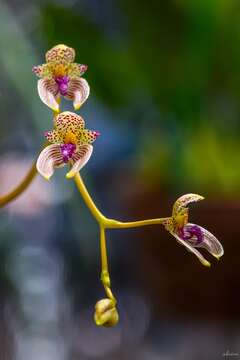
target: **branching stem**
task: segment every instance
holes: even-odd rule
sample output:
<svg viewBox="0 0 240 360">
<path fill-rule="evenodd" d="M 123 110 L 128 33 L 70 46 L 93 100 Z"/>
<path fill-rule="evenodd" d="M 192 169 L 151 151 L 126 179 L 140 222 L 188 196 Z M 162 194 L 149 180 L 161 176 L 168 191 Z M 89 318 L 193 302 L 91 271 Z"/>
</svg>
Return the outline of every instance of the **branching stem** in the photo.
<svg viewBox="0 0 240 360">
<path fill-rule="evenodd" d="M 102 282 L 106 292 L 107 296 L 111 299 L 116 303 L 116 300 L 112 293 L 111 288 L 110 275 L 109 277 L 107 254 L 106 243 L 106 239 L 105 235 L 106 229 L 113 229 L 134 228 L 149 225 L 161 224 L 169 218 L 160 218 L 143 220 L 131 222 L 123 222 L 105 217 L 102 213 L 97 207 L 90 195 L 79 173 L 74 178 L 78 189 L 91 213 L 98 223 L 100 228 L 100 240 L 101 262 L 102 266 L 101 277 Z"/>
</svg>

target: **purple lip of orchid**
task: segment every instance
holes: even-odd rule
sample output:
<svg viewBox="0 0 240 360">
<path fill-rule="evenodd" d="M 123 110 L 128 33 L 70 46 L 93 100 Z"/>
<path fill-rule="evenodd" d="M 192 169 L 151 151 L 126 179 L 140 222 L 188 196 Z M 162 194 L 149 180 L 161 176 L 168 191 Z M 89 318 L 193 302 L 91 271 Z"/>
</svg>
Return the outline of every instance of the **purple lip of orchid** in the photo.
<svg viewBox="0 0 240 360">
<path fill-rule="evenodd" d="M 183 228 L 179 229 L 179 233 L 180 237 L 184 240 L 196 241 L 196 245 L 202 243 L 203 239 L 203 234 L 201 230 L 197 225 L 194 225 L 190 227 L 192 228 L 188 228 L 187 230 Z M 195 239 L 192 238 L 195 237 Z"/>
<path fill-rule="evenodd" d="M 60 149 L 62 154 L 64 163 L 67 163 L 72 157 L 76 149 L 76 145 L 71 143 L 67 143 L 69 144 L 64 144 L 60 145 Z"/>
<path fill-rule="evenodd" d="M 67 94 L 68 86 L 69 79 L 68 76 L 64 75 L 66 76 L 59 76 L 55 78 L 55 80 L 58 85 L 59 91 L 61 95 L 65 96 Z"/>
</svg>

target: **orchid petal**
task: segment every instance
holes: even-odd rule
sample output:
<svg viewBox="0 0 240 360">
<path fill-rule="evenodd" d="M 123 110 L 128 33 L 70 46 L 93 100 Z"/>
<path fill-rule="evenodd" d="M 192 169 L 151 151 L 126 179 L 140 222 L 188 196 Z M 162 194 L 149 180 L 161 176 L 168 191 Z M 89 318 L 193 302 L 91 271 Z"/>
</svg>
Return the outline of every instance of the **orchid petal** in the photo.
<svg viewBox="0 0 240 360">
<path fill-rule="evenodd" d="M 49 180 L 52 175 L 53 175 L 55 166 L 56 167 L 61 167 L 65 165 L 64 161 L 63 163 L 63 158 L 60 150 L 60 146 L 55 144 L 54 144 L 47 146 L 40 154 L 37 160 L 36 166 L 38 171 L 45 179 Z"/>
<path fill-rule="evenodd" d="M 33 73 L 35 73 L 38 77 L 42 77 L 43 67 L 42 65 L 37 65 L 39 66 L 34 66 L 32 69 Z"/>
<path fill-rule="evenodd" d="M 203 241 L 196 244 L 195 246 L 204 248 L 211 254 L 218 259 L 222 256 L 223 256 L 224 252 L 223 246 L 221 244 L 218 240 L 214 235 L 204 228 L 198 225 L 197 225 L 189 223 L 183 227 L 187 230 L 186 231 L 190 230 L 191 227 L 196 226 L 199 228 L 203 235 Z"/>
<path fill-rule="evenodd" d="M 80 73 L 81 77 L 88 69 L 88 65 L 82 64 L 77 64 L 79 68 Z"/>
<path fill-rule="evenodd" d="M 87 144 L 85 145 L 79 146 L 78 151 L 73 155 L 72 159 L 74 163 L 70 171 L 66 174 L 66 178 L 70 179 L 71 178 L 75 176 L 84 166 L 87 163 L 91 156 L 92 155 L 93 147 L 92 145 Z"/>
<path fill-rule="evenodd" d="M 67 93 L 66 98 L 73 100 L 73 105 L 75 110 L 78 110 L 82 104 L 86 101 L 90 93 L 90 88 L 87 81 L 85 79 L 78 77 L 76 77 L 69 80 L 68 89 Z"/>
<path fill-rule="evenodd" d="M 175 202 L 173 206 L 173 216 L 177 216 L 178 213 L 181 212 L 182 209 L 187 208 L 188 205 L 193 202 L 197 202 L 204 199 L 205 198 L 197 194 L 195 194 L 189 193 L 191 194 L 186 194 L 178 198 Z"/>
<path fill-rule="evenodd" d="M 41 79 L 39 80 L 38 81 L 38 93 L 42 102 L 52 109 L 53 111 L 58 112 L 59 112 L 59 105 L 57 101 L 58 89 L 56 82 L 52 79 Z"/>
<path fill-rule="evenodd" d="M 210 266 L 211 264 L 207 261 L 199 251 L 186 241 L 181 239 L 175 232 L 171 232 L 171 233 L 181 245 L 185 246 L 187 249 L 189 251 L 196 255 L 201 263 L 205 266 L 211 267 Z"/>
<path fill-rule="evenodd" d="M 64 136 L 63 132 L 59 131 L 56 127 L 56 129 L 50 131 L 46 131 L 44 134 L 45 138 L 51 143 L 56 144 L 60 144 L 64 142 Z"/>
<path fill-rule="evenodd" d="M 46 63 L 41 65 L 35 66 L 32 69 L 33 73 L 35 73 L 38 77 L 48 79 L 53 79 L 55 67 L 51 64 L 46 64 Z"/>
<path fill-rule="evenodd" d="M 80 130 L 77 135 L 78 137 L 78 144 L 81 145 L 88 143 L 88 144 L 92 143 L 96 140 L 99 135 L 100 137 L 100 132 L 96 131 L 89 130 L 87 129 L 83 129 L 85 130 Z"/>
<path fill-rule="evenodd" d="M 70 78 L 79 77 L 81 76 L 87 71 L 88 67 L 87 65 L 75 63 L 72 63 L 68 65 L 68 75 Z"/>
</svg>

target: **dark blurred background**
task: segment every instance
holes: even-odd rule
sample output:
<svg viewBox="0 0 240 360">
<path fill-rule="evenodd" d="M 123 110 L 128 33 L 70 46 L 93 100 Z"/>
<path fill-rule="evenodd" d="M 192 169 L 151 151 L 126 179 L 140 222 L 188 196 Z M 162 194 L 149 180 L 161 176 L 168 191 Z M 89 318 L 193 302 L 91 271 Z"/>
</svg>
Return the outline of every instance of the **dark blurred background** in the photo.
<svg viewBox="0 0 240 360">
<path fill-rule="evenodd" d="M 108 231 L 107 238 L 113 291 L 117 295 L 121 321 L 114 329 L 97 328 L 93 322 L 94 304 L 105 295 L 100 282 L 100 262 L 98 228 L 72 182 L 65 179 L 63 170 L 57 170 L 51 182 L 38 178 L 24 195 L 0 211 L 0 360 L 86 360 L 90 359 L 133 360 L 212 360 L 224 358 L 240 358 L 239 256 L 240 180 L 239 154 L 240 116 L 240 4 L 238 0 L 147 0 L 50 0 L 46 1 L 0 0 L 0 194 L 7 192 L 21 179 L 40 149 L 44 131 L 51 129 L 52 114 L 37 96 L 37 80 L 31 71 L 32 66 L 45 62 L 44 53 L 59 42 L 76 48 L 78 62 L 90 66 L 85 76 L 91 87 L 91 95 L 80 111 L 90 129 L 99 130 L 102 135 L 95 143 L 93 156 L 82 174 L 97 204 L 106 215 L 121 220 L 131 220 L 171 215 L 172 204 L 178 196 L 192 191 L 207 197 L 205 201 L 192 207 L 189 220 L 202 225 L 217 236 L 225 248 L 225 256 L 218 262 L 213 258 L 211 268 L 205 268 L 159 226 L 120 231 Z M 72 103 L 64 102 L 65 110 L 72 110 Z"/>
</svg>

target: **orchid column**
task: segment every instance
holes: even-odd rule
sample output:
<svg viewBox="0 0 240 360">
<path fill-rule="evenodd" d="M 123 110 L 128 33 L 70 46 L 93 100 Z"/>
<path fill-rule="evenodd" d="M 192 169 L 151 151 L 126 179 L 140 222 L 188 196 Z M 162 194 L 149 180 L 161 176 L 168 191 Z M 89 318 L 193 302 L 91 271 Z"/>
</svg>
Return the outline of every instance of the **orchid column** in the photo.
<svg viewBox="0 0 240 360">
<path fill-rule="evenodd" d="M 81 116 L 68 111 L 60 112 L 60 101 L 62 97 L 72 101 L 75 110 L 79 109 L 89 96 L 90 90 L 88 83 L 82 76 L 88 68 L 84 65 L 75 63 L 75 50 L 65 45 L 58 45 L 46 52 L 46 63 L 38 66 L 33 67 L 33 72 L 39 77 L 38 84 L 38 91 L 40 98 L 53 112 L 53 127 L 50 131 L 46 131 L 44 135 L 47 141 L 37 160 L 33 165 L 23 181 L 11 192 L 0 198 L 0 207 L 2 207 L 20 195 L 32 182 L 38 171 L 48 181 L 54 173 L 55 169 L 68 165 L 69 169 L 66 174 L 66 179 L 74 179 L 78 189 L 86 204 L 99 225 L 99 230 L 101 257 L 101 279 L 107 297 L 96 303 L 94 319 L 97 325 L 114 326 L 119 322 L 119 316 L 116 307 L 117 302 L 112 292 L 108 266 L 106 243 L 106 230 L 110 229 L 139 227 L 149 225 L 163 225 L 176 239 L 180 244 L 185 246 L 187 250 L 196 255 L 202 264 L 206 266 L 211 266 L 197 248 L 205 248 L 211 254 L 218 259 L 224 254 L 223 247 L 213 234 L 202 227 L 188 222 L 189 215 L 188 204 L 204 199 L 198 194 L 187 194 L 182 196 L 174 203 L 172 215 L 168 217 L 143 220 L 139 221 L 123 222 L 105 217 L 95 204 L 88 191 L 79 172 L 87 164 L 93 152 L 93 143 L 100 134 L 98 131 L 85 129 L 85 122 Z"/>
</svg>

